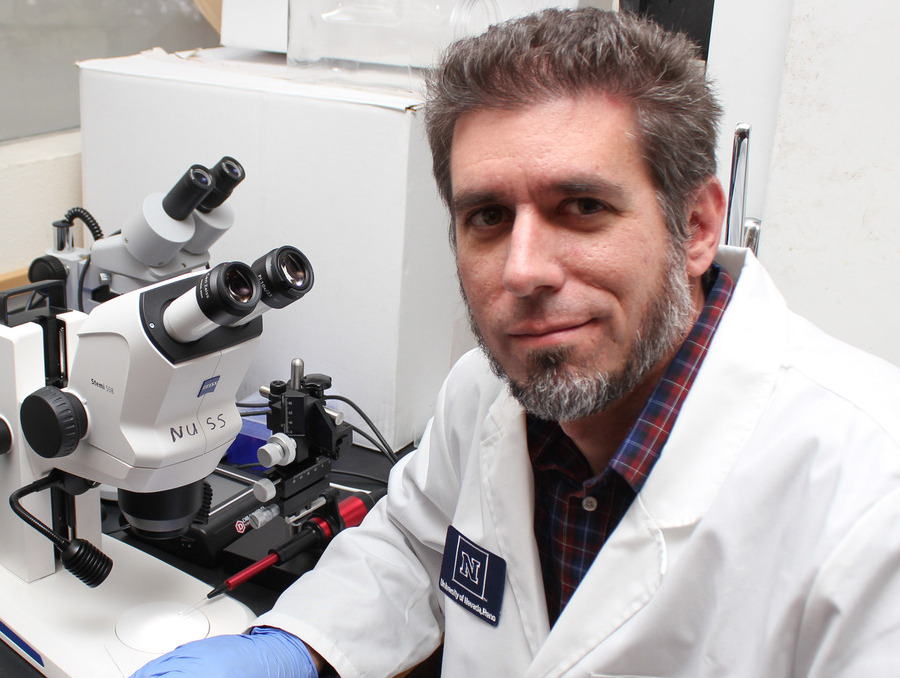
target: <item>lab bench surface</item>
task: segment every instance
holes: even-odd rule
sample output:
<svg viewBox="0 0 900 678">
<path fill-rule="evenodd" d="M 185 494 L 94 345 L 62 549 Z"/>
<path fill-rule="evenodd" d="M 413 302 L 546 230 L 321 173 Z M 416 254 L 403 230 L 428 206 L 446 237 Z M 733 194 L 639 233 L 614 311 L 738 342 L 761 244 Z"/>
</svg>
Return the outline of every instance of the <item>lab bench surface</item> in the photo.
<svg viewBox="0 0 900 678">
<path fill-rule="evenodd" d="M 169 563 L 208 584 L 211 589 L 258 557 L 264 556 L 269 548 L 278 542 L 260 543 L 261 531 L 250 530 L 228 547 L 221 562 L 211 567 L 200 565 L 160 548 L 152 543 L 135 538 L 127 530 L 119 529 L 120 521 L 117 507 L 111 502 L 103 502 L 103 528 L 105 532 Z M 314 559 L 301 557 L 282 566 L 277 566 L 263 576 L 246 582 L 227 594 L 243 603 L 258 615 L 270 609 L 283 589 L 313 564 Z M 334 463 L 332 482 L 364 491 L 376 489 L 380 482 L 341 474 L 341 470 L 359 473 L 379 479 L 386 479 L 391 466 L 385 456 L 355 445 Z M 30 665 L 5 643 L 0 642 L 0 678 L 41 678 L 41 674 Z"/>
</svg>

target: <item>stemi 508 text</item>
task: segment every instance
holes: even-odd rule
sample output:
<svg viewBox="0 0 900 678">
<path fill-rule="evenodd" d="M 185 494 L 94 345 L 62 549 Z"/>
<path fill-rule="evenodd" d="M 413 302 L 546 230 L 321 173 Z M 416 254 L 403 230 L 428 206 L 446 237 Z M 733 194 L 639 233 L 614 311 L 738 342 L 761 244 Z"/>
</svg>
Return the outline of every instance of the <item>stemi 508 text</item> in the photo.
<svg viewBox="0 0 900 678">
<path fill-rule="evenodd" d="M 200 432 L 198 422 L 194 421 L 186 424 L 175 427 L 170 427 L 170 433 L 173 444 L 186 436 L 190 437 L 199 435 Z M 206 422 L 206 426 L 212 431 L 226 426 L 226 421 L 223 413 L 214 416 L 207 417 Z"/>
<path fill-rule="evenodd" d="M 100 382 L 92 378 L 91 378 L 90 382 L 92 386 L 96 387 L 110 394 L 115 394 L 113 387 Z"/>
</svg>

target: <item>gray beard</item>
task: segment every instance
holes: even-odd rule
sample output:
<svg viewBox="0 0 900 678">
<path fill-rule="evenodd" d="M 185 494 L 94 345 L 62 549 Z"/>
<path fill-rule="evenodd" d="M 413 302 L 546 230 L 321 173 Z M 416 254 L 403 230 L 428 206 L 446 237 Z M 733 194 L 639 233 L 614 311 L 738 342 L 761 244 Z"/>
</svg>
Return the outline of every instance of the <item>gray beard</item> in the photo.
<svg viewBox="0 0 900 678">
<path fill-rule="evenodd" d="M 493 372 L 507 383 L 512 394 L 528 413 L 540 419 L 557 422 L 574 421 L 602 411 L 634 390 L 657 364 L 668 357 L 685 338 L 693 323 L 693 306 L 684 261 L 683 248 L 672 246 L 659 292 L 636 334 L 632 348 L 623 366 L 608 372 L 588 372 L 568 363 L 574 348 L 565 347 L 536 351 L 530 355 L 531 375 L 525 382 L 511 380 L 496 358 L 487 347 L 466 300 L 471 328 L 481 348 L 489 360 Z"/>
</svg>

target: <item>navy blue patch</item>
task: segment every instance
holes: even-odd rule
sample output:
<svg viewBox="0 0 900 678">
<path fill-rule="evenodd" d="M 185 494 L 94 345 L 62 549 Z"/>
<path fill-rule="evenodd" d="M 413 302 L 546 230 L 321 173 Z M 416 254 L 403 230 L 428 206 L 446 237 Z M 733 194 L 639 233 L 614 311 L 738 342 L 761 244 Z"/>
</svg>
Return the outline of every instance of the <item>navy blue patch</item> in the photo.
<svg viewBox="0 0 900 678">
<path fill-rule="evenodd" d="M 216 376 L 211 378 L 204 381 L 197 396 L 197 397 L 201 397 L 210 393 L 214 391 L 221 376 Z"/>
<path fill-rule="evenodd" d="M 442 591 L 450 598 L 476 616 L 494 626 L 498 624 L 505 583 L 506 564 L 505 560 L 479 546 L 465 537 L 451 525 L 447 531 L 439 584 Z"/>
</svg>

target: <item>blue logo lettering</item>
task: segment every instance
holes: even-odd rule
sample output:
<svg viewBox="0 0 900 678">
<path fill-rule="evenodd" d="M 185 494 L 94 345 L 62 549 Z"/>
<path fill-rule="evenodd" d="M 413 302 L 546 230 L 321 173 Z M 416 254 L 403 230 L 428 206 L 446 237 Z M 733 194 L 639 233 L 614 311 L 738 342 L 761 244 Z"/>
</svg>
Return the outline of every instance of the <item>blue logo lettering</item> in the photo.
<svg viewBox="0 0 900 678">
<path fill-rule="evenodd" d="M 201 397 L 210 393 L 214 391 L 221 376 L 216 376 L 211 378 L 204 381 L 199 391 L 197 397 Z"/>
</svg>

